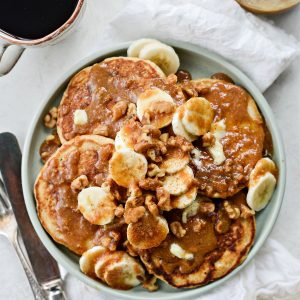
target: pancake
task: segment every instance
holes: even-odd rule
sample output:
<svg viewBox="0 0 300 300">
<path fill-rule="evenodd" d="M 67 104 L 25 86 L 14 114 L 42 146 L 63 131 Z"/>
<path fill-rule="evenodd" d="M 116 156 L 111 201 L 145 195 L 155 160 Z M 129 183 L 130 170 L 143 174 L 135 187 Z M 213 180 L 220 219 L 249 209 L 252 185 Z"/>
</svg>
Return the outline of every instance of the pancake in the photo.
<svg viewBox="0 0 300 300">
<path fill-rule="evenodd" d="M 153 274 L 162 280 L 175 287 L 180 288 L 186 287 L 190 288 L 206 284 L 224 276 L 230 272 L 240 264 L 246 257 L 254 241 L 255 231 L 255 219 L 252 213 L 246 214 L 242 213 L 238 218 L 234 219 L 229 218 L 225 208 L 225 200 L 215 200 L 216 209 L 212 212 L 207 212 L 200 206 L 193 216 L 188 217 L 186 223 L 182 223 L 182 211 L 176 210 L 164 214 L 169 224 L 176 221 L 181 222 L 182 227 L 187 233 L 182 237 L 169 233 L 164 242 L 158 247 L 140 251 L 139 254 L 149 273 Z M 230 203 L 242 211 L 246 208 L 246 198 L 245 193 L 241 192 L 230 199 Z M 171 253 L 171 245 L 177 244 L 186 251 L 185 258 L 179 258 Z"/>
<path fill-rule="evenodd" d="M 113 138 L 123 125 L 124 121 L 131 117 L 134 112 L 135 106 L 129 106 L 129 103 L 135 103 L 139 94 L 152 87 L 157 87 L 168 92 L 173 98 L 175 102 L 179 104 L 183 102 L 185 97 L 178 85 L 169 83 L 162 71 L 152 62 L 135 58 L 119 57 L 116 57 L 107 59 L 102 62 L 86 68 L 77 73 L 71 80 L 64 94 L 59 107 L 58 112 L 57 130 L 62 143 L 73 138 L 78 135 L 89 134 L 98 134 Z M 88 120 L 85 124 L 77 125 L 74 124 L 74 112 L 79 109 L 85 111 Z"/>
<path fill-rule="evenodd" d="M 204 147 L 201 139 L 194 143 L 197 149 L 193 158 L 191 165 L 194 171 L 199 184 L 199 192 L 209 197 L 218 198 L 226 198 L 232 196 L 242 189 L 247 186 L 250 173 L 256 163 L 262 156 L 265 135 L 264 130 L 264 123 L 253 99 L 243 88 L 225 81 L 214 79 L 200 79 L 189 82 L 197 91 L 200 96 L 208 100 L 211 104 L 215 114 L 214 123 L 224 121 L 226 128 L 224 136 L 220 140 L 223 147 L 223 151 L 226 158 L 224 162 L 218 165 L 214 163 L 212 156 L 209 151 L 208 147 Z"/>
<path fill-rule="evenodd" d="M 55 241 L 65 246 L 77 254 L 81 254 L 95 245 L 100 244 L 100 238 L 110 231 L 117 231 L 122 230 L 122 223 L 117 221 L 104 227 L 91 224 L 83 217 L 77 207 L 78 203 L 77 198 L 79 191 L 71 188 L 71 184 L 75 178 L 81 175 L 86 175 L 90 186 L 101 186 L 108 174 L 108 162 L 114 150 L 114 141 L 104 137 L 92 135 L 89 136 L 80 136 L 62 145 L 47 161 L 41 170 L 37 178 L 34 189 L 37 206 L 38 216 L 43 226 Z"/>
</svg>

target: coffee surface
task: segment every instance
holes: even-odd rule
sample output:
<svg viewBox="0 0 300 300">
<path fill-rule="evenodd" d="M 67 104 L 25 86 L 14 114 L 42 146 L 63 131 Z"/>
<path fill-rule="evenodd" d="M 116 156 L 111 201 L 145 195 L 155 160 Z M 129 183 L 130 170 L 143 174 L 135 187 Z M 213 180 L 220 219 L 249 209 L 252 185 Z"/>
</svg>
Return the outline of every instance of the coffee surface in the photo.
<svg viewBox="0 0 300 300">
<path fill-rule="evenodd" d="M 49 1 L 31 0 L 10 0 L 8 1 L 2 1 L 0 12 L 0 30 L 22 39 L 36 39 L 41 38 L 53 32 L 65 23 L 70 17 L 74 11 L 79 0 L 53 0 Z"/>
</svg>

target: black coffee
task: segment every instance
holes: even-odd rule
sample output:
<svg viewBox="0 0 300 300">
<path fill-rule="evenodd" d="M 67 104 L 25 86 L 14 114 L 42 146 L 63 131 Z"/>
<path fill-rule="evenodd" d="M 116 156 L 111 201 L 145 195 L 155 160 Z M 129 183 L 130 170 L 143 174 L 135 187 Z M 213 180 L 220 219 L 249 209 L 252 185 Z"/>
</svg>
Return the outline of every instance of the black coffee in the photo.
<svg viewBox="0 0 300 300">
<path fill-rule="evenodd" d="M 0 2 L 0 30 L 4 31 L 14 36 L 24 39 L 36 39 L 41 38 L 51 33 L 57 29 L 67 21 L 74 11 L 79 0 L 6 0 Z"/>
</svg>

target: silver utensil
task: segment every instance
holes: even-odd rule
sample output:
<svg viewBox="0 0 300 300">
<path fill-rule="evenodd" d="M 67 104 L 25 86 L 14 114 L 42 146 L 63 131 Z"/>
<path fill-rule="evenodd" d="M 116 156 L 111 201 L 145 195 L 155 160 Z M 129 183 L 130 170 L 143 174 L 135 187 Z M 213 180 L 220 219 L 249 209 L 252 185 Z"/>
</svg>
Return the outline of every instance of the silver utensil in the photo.
<svg viewBox="0 0 300 300">
<path fill-rule="evenodd" d="M 34 275 L 30 265 L 27 260 L 21 248 L 18 237 L 18 232 L 17 225 L 8 197 L 7 197 L 4 185 L 0 178 L 0 235 L 4 235 L 11 243 L 15 249 L 16 252 L 19 258 L 25 272 L 31 287 L 33 293 L 36 300 L 45 300 L 46 298 L 41 288 L 34 277 Z"/>
<path fill-rule="evenodd" d="M 16 45 L 1 45 L 0 43 L 0 77 L 5 75 L 9 73 L 13 68 L 18 61 L 22 54 L 24 50 L 24 48 Z"/>
</svg>

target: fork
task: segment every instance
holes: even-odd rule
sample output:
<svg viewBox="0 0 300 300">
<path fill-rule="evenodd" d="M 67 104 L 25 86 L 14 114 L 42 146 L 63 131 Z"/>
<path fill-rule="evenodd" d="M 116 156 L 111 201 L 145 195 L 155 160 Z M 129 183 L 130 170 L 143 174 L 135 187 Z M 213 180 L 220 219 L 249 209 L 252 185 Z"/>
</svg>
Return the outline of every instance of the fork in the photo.
<svg viewBox="0 0 300 300">
<path fill-rule="evenodd" d="M 5 190 L 4 185 L 0 177 L 0 234 L 6 237 L 10 241 L 14 248 L 19 258 L 27 277 L 31 287 L 33 293 L 36 300 L 45 300 L 46 298 L 41 288 L 34 277 L 34 275 L 30 265 L 27 260 L 22 250 L 19 240 L 18 235 L 19 237 L 18 230 L 16 220 L 14 215 L 12 209 L 11 205 Z"/>
</svg>

